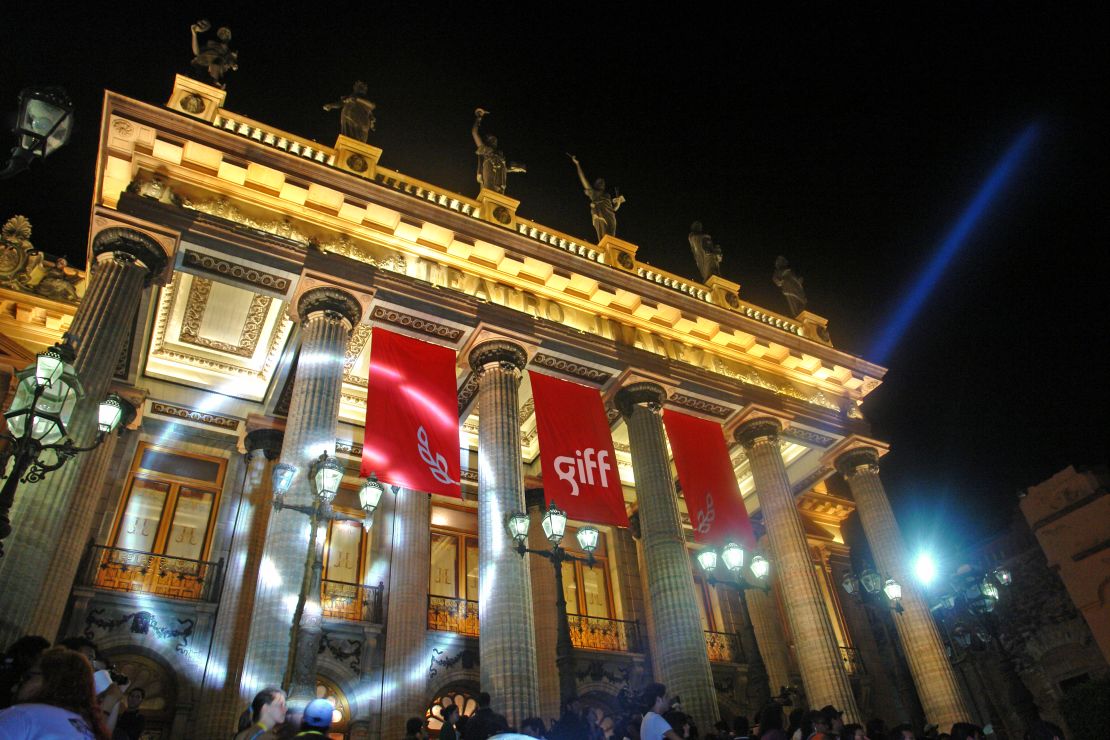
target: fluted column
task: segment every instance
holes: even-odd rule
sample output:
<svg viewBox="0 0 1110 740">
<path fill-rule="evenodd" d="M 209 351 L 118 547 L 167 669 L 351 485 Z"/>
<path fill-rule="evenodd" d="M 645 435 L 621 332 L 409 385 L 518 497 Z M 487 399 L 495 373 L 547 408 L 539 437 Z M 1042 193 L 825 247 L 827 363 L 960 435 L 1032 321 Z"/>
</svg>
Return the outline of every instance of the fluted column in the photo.
<svg viewBox="0 0 1110 740">
<path fill-rule="evenodd" d="M 517 727 L 524 718 L 536 715 L 539 709 L 535 635 L 532 607 L 532 591 L 527 562 L 517 554 L 512 540 L 505 529 L 506 516 L 525 509 L 518 409 L 519 405 L 518 388 L 526 359 L 525 351 L 513 343 L 495 340 L 482 343 L 473 349 L 468 358 L 471 367 L 478 377 L 479 441 L 479 538 L 480 592 L 479 596 L 481 688 L 491 694 L 495 710 L 505 714 L 510 724 Z"/>
<path fill-rule="evenodd" d="M 289 505 L 311 506 L 312 496 L 308 476 L 310 462 L 325 451 L 332 453 L 334 449 L 345 353 L 351 331 L 362 315 L 361 305 L 349 294 L 336 288 L 319 287 L 308 290 L 298 300 L 297 311 L 301 324 L 301 346 L 280 459 L 298 470 L 284 499 Z M 241 689 L 244 695 L 283 682 L 290 656 L 293 621 L 305 576 L 306 553 L 309 541 L 309 518 L 290 508 L 271 514 L 259 568 L 250 635 L 246 652 Z M 318 601 L 318 594 L 307 594 L 307 598 Z"/>
<path fill-rule="evenodd" d="M 246 469 L 233 529 L 220 601 L 220 608 L 215 625 L 211 656 L 203 690 L 206 709 L 197 719 L 198 734 L 203 737 L 216 736 L 233 726 L 238 715 L 253 697 L 241 694 L 240 683 L 255 599 L 259 571 L 272 504 L 271 469 L 273 461 L 277 459 L 282 447 L 283 431 L 275 428 L 258 428 L 247 433 L 244 440 Z"/>
<path fill-rule="evenodd" d="M 90 270 L 89 283 L 66 337 L 77 353 L 73 366 L 86 394 L 76 405 L 68 429 L 69 437 L 82 446 L 93 442 L 97 429 L 98 406 L 106 394 L 117 361 L 134 328 L 134 319 L 145 288 L 163 274 L 168 259 L 163 247 L 142 232 L 116 227 L 103 230 L 93 240 L 92 251 L 95 261 Z M 65 603 L 81 556 L 80 550 L 57 553 L 57 547 L 62 538 L 67 512 L 74 506 L 74 497 L 86 492 L 76 486 L 84 466 L 96 463 L 96 456 L 83 452 L 37 483 L 20 485 L 11 512 L 13 532 L 5 543 L 5 555 L 0 561 L 0 592 L 3 596 L 3 607 L 0 611 L 0 644 L 7 644 L 27 631 L 41 595 L 54 604 L 59 597 Z M 46 564 L 60 557 L 66 560 L 57 566 L 71 575 L 66 582 L 48 582 Z"/>
<path fill-rule="evenodd" d="M 777 695 L 782 687 L 790 685 L 790 670 L 788 650 L 773 595 L 759 590 L 750 590 L 745 593 L 749 615 L 759 651 L 765 666 L 772 694 Z"/>
<path fill-rule="evenodd" d="M 902 536 L 879 477 L 878 451 L 872 447 L 858 447 L 841 454 L 836 461 L 837 470 L 848 480 L 876 565 L 880 572 L 902 585 L 902 612 L 893 616 L 920 700 L 928 721 L 947 728 L 954 722 L 971 721 L 972 713 L 961 692 L 954 670 L 949 662 L 930 610 L 912 577 L 906 562 L 906 551 Z"/>
<path fill-rule="evenodd" d="M 539 717 L 560 717 L 560 676 L 556 668 L 558 629 L 556 606 L 557 597 L 555 581 L 551 562 L 541 557 L 528 557 L 533 599 L 533 613 L 535 626 L 539 700 Z M 551 545 L 542 531 L 542 521 L 545 505 L 541 490 L 528 493 L 527 500 L 530 523 L 528 539 L 528 547 L 539 550 L 549 550 Z"/>
<path fill-rule="evenodd" d="M 428 625 L 427 621 L 430 560 L 430 501 L 427 493 L 404 489 L 397 493 L 394 516 L 391 571 L 389 575 L 387 616 L 385 624 L 385 653 L 384 662 L 386 694 L 383 698 L 382 736 L 384 740 L 401 740 L 404 736 L 405 723 L 408 718 L 423 715 L 429 698 L 426 693 L 428 653 L 426 645 Z"/>
<path fill-rule="evenodd" d="M 797 510 L 779 447 L 780 421 L 770 417 L 758 417 L 745 422 L 736 429 L 735 436 L 747 453 L 782 595 L 795 643 L 795 649 L 808 702 L 811 707 L 832 705 L 845 712 L 846 721 L 860 721 L 860 714 L 842 660 L 839 648 L 811 561 L 804 531 Z"/>
<path fill-rule="evenodd" d="M 627 424 L 635 480 L 646 573 L 660 677 L 670 693 L 680 695 L 684 710 L 693 716 L 700 727 L 712 727 L 719 719 L 719 710 L 699 612 L 691 564 L 681 523 L 660 412 L 666 394 L 660 386 L 642 382 L 631 384 L 618 392 L 616 402 Z"/>
<path fill-rule="evenodd" d="M 46 588 L 40 597 L 27 628 L 28 633 L 52 637 L 58 634 L 67 600 L 81 560 L 91 539 L 94 515 L 100 501 L 104 480 L 113 459 L 119 436 L 126 432 L 126 428 L 135 418 L 137 410 L 130 400 L 120 397 L 123 404 L 123 415 L 117 432 L 107 436 L 98 448 L 88 453 L 77 474 L 73 487 L 84 494 L 73 496 L 70 508 L 66 511 L 62 531 L 67 534 L 58 541 L 55 552 L 46 569 L 46 584 L 66 584 L 66 588 Z"/>
</svg>

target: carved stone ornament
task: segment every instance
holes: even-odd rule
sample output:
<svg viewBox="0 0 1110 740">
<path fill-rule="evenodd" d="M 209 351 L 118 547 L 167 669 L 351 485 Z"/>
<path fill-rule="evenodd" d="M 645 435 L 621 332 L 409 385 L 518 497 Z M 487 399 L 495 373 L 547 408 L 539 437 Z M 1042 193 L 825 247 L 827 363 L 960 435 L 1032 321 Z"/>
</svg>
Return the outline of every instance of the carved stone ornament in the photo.
<svg viewBox="0 0 1110 740">
<path fill-rule="evenodd" d="M 121 227 L 110 227 L 99 232 L 93 239 L 92 250 L 94 257 L 106 253 L 111 253 L 117 256 L 133 260 L 149 271 L 144 284 L 149 285 L 155 278 L 163 273 L 167 265 L 167 257 L 162 247 L 152 238 L 141 232 Z"/>
<path fill-rule="evenodd" d="M 489 364 L 496 363 L 521 371 L 527 363 L 527 356 L 523 348 L 512 342 L 501 340 L 493 340 L 481 343 L 470 352 L 468 359 L 471 368 L 479 377 Z"/>
<path fill-rule="evenodd" d="M 251 430 L 245 437 L 245 444 L 248 454 L 258 451 L 262 452 L 268 460 L 273 461 L 279 457 L 284 437 L 283 431 L 279 429 L 269 428 Z"/>
<path fill-rule="evenodd" d="M 330 312 L 335 313 L 345 319 L 353 326 L 359 323 L 362 317 L 362 308 L 358 301 L 348 293 L 337 288 L 329 287 L 317 287 L 306 291 L 300 298 L 297 305 L 298 313 L 302 321 L 307 320 L 311 315 L 321 312 Z"/>
<path fill-rule="evenodd" d="M 665 390 L 659 385 L 649 382 L 635 382 L 621 389 L 616 395 L 615 399 L 617 407 L 626 419 L 631 417 L 635 407 L 639 405 L 644 405 L 655 414 L 661 410 L 666 395 Z"/>
<path fill-rule="evenodd" d="M 863 471 L 874 473 L 879 473 L 879 453 L 874 447 L 858 447 L 845 452 L 836 459 L 835 464 L 838 472 L 848 480 Z"/>
<path fill-rule="evenodd" d="M 42 261 L 42 256 L 33 246 L 30 240 L 32 229 L 30 221 L 25 216 L 17 215 L 9 219 L 0 230 L 0 285 L 26 290 L 30 288 L 31 273 Z"/>
<path fill-rule="evenodd" d="M 734 432 L 734 438 L 745 450 L 749 450 L 759 441 L 767 439 L 777 444 L 779 434 L 782 429 L 782 424 L 778 419 L 768 416 L 764 416 L 751 419 L 741 424 Z"/>
</svg>

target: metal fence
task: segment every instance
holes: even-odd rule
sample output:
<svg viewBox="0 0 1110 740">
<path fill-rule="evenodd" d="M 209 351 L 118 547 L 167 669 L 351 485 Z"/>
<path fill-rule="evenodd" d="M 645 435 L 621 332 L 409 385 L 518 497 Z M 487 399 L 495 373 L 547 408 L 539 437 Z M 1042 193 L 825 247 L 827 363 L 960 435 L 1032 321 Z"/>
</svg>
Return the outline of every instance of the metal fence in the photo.
<svg viewBox="0 0 1110 740">
<path fill-rule="evenodd" d="M 479 636 L 479 625 L 478 602 L 469 600 L 439 596 L 429 595 L 428 600 L 428 628 L 433 630 L 453 632 L 465 635 L 474 636 Z"/>
<path fill-rule="evenodd" d="M 710 661 L 715 662 L 740 663 L 744 662 L 742 649 L 737 634 L 711 631 L 704 632 L 707 651 Z"/>
<path fill-rule="evenodd" d="M 381 623 L 384 585 L 368 586 L 324 579 L 321 583 L 320 598 L 323 616 L 345 620 Z"/>
<path fill-rule="evenodd" d="M 160 554 L 96 545 L 91 545 L 78 584 L 109 590 L 142 593 L 172 598 L 213 603 L 219 600 L 224 560 L 210 561 L 170 557 Z"/>
<path fill-rule="evenodd" d="M 579 648 L 606 650 L 625 652 L 642 652 L 642 647 L 638 624 L 632 621 L 568 614 L 572 645 Z"/>
</svg>

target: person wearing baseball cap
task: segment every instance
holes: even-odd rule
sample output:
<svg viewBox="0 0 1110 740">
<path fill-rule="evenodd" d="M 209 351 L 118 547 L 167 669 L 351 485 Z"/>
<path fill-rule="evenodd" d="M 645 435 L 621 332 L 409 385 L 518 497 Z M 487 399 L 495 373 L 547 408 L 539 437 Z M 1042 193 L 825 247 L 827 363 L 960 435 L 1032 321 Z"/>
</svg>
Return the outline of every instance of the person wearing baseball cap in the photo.
<svg viewBox="0 0 1110 740">
<path fill-rule="evenodd" d="M 295 737 L 325 737 L 331 725 L 334 708 L 332 704 L 325 699 L 319 698 L 311 701 L 306 707 L 303 714 L 300 730 Z"/>
</svg>

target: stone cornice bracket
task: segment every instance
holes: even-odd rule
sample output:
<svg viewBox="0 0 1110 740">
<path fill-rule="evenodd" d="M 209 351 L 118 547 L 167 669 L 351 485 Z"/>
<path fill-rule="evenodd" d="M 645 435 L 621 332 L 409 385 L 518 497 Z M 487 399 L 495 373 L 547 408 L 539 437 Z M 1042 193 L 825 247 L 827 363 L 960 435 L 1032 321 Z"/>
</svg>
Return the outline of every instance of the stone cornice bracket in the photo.
<svg viewBox="0 0 1110 740">
<path fill-rule="evenodd" d="M 248 432 L 245 436 L 244 443 L 246 454 L 250 455 L 256 451 L 261 451 L 265 456 L 267 460 L 274 461 L 279 457 L 284 437 L 283 430 L 275 428 L 259 428 Z"/>
<path fill-rule="evenodd" d="M 880 452 L 876 448 L 867 446 L 860 446 L 848 450 L 837 457 L 835 463 L 837 471 L 846 479 L 850 479 L 862 472 L 878 473 Z"/>
<path fill-rule="evenodd" d="M 475 374 L 480 376 L 488 366 L 495 363 L 507 370 L 514 370 L 518 373 L 522 372 L 527 363 L 528 359 L 525 349 L 515 343 L 504 340 L 489 340 L 477 345 L 469 352 L 468 361 L 470 367 Z"/>
<path fill-rule="evenodd" d="M 126 403 L 123 416 L 118 427 L 121 431 L 125 429 L 132 431 L 139 429 L 142 423 L 143 413 L 149 393 L 146 389 L 113 384 L 109 389 L 118 395 Z"/>
<path fill-rule="evenodd" d="M 326 286 L 320 286 L 311 288 L 300 295 L 296 303 L 298 319 L 303 323 L 312 316 L 319 313 L 330 314 L 335 318 L 345 320 L 348 324 L 348 329 L 352 328 L 360 322 L 363 314 L 362 304 L 352 295 L 342 289 Z"/>
<path fill-rule="evenodd" d="M 626 419 L 631 417 L 636 406 L 643 405 L 653 413 L 657 414 L 661 412 L 663 404 L 666 398 L 666 390 L 661 386 L 653 382 L 641 381 L 632 383 L 621 388 L 615 395 L 615 403 L 622 416 Z"/>
<path fill-rule="evenodd" d="M 168 255 L 162 245 L 150 236 L 137 230 L 119 226 L 113 226 L 101 230 L 94 236 L 91 247 L 94 258 L 98 261 L 108 258 L 135 262 L 146 269 L 148 273 L 143 284 L 148 286 L 155 282 L 161 283 L 169 263 Z"/>
<path fill-rule="evenodd" d="M 761 416 L 750 418 L 740 424 L 733 432 L 734 438 L 745 450 L 749 450 L 760 441 L 767 440 L 777 444 L 778 439 L 783 427 L 782 421 L 773 416 Z"/>
</svg>

